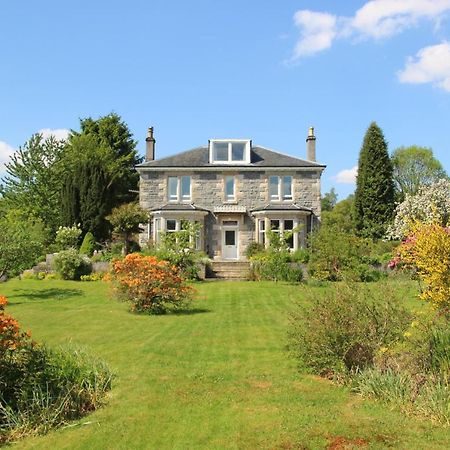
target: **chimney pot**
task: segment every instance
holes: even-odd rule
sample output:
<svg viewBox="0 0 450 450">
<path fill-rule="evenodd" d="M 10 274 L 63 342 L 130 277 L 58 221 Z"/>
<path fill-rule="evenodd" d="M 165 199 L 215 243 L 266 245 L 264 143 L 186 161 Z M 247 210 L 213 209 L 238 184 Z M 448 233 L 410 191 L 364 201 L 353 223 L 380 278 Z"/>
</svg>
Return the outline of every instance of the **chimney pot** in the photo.
<svg viewBox="0 0 450 450">
<path fill-rule="evenodd" d="M 156 142 L 153 136 L 153 127 L 149 127 L 147 131 L 146 144 L 146 156 L 145 160 L 148 161 L 153 161 L 155 158 L 155 142 Z"/>
</svg>

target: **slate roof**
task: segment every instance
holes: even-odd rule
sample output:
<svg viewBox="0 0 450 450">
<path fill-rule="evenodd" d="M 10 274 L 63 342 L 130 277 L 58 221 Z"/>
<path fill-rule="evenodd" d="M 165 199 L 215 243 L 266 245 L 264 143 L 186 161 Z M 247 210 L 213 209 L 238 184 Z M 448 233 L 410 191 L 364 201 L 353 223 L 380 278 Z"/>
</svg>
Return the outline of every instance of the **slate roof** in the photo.
<svg viewBox="0 0 450 450">
<path fill-rule="evenodd" d="M 174 168 L 219 167 L 307 167 L 324 168 L 325 166 L 318 163 L 309 161 L 291 156 L 259 146 L 252 146 L 251 151 L 251 164 L 244 163 L 240 164 L 213 164 L 209 163 L 209 150 L 208 146 L 201 146 L 175 155 L 152 161 L 148 161 L 135 166 L 138 168 Z"/>
</svg>

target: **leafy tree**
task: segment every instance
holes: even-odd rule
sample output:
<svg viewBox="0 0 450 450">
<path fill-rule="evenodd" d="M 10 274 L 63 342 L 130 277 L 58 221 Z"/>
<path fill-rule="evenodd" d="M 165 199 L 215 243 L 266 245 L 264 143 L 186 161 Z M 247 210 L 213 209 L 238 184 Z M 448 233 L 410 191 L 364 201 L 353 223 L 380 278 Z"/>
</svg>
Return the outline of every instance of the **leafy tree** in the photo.
<svg viewBox="0 0 450 450">
<path fill-rule="evenodd" d="M 34 134 L 18 151 L 11 156 L 10 160 L 6 165 L 6 174 L 2 180 L 3 185 L 1 190 L 4 200 L 5 206 L 26 212 L 28 216 L 39 218 L 51 233 L 55 232 L 59 224 L 60 198 L 60 191 L 64 169 L 63 160 L 65 153 L 65 141 L 57 140 L 53 135 L 45 139 L 41 134 Z"/>
<path fill-rule="evenodd" d="M 95 249 L 96 243 L 94 235 L 90 232 L 87 232 L 80 247 L 79 253 L 84 255 L 91 256 L 93 253 Z"/>
<path fill-rule="evenodd" d="M 140 224 L 148 220 L 148 213 L 135 203 L 127 203 L 113 209 L 110 215 L 105 218 L 112 224 L 114 232 L 118 234 L 122 237 L 124 245 L 124 253 L 125 255 L 129 253 L 129 245 L 131 240 L 132 234 L 140 231 Z"/>
<path fill-rule="evenodd" d="M 331 188 L 331 190 L 323 195 L 321 199 L 321 208 L 322 212 L 326 211 L 330 211 L 336 206 L 337 200 L 337 193 L 336 193 L 334 188 Z"/>
<path fill-rule="evenodd" d="M 353 216 L 354 202 L 354 195 L 350 195 L 349 197 L 336 203 L 333 209 L 329 211 L 326 210 L 322 212 L 322 227 L 333 227 L 341 232 L 348 233 L 354 233 L 355 231 Z"/>
<path fill-rule="evenodd" d="M 418 146 L 396 148 L 391 157 L 393 166 L 393 177 L 399 201 L 404 201 L 406 194 L 415 195 L 422 186 L 431 184 L 439 180 L 448 177 L 441 164 L 433 155 L 432 149 Z"/>
<path fill-rule="evenodd" d="M 17 210 L 10 210 L 6 215 L 0 218 L 0 277 L 5 275 L 14 276 L 31 267 L 35 264 L 38 258 L 43 253 L 45 236 L 43 224 L 39 219 L 31 219 L 27 217 L 25 213 Z"/>
<path fill-rule="evenodd" d="M 357 183 L 355 194 L 354 209 L 355 227 L 358 235 L 366 237 L 381 238 L 385 233 L 386 227 L 391 220 L 394 208 L 394 188 L 392 163 L 388 154 L 387 145 L 382 131 L 374 121 L 367 130 L 359 156 Z"/>
<path fill-rule="evenodd" d="M 68 144 L 68 163 L 69 167 L 63 183 L 61 209 L 62 220 L 65 225 L 80 223 L 84 233 L 91 231 L 98 240 L 103 240 L 109 237 L 111 229 L 110 225 L 106 218 L 116 206 L 135 199 L 138 186 L 138 175 L 134 169 L 135 165 L 141 161 L 136 152 L 136 143 L 132 138 L 127 126 L 117 114 L 110 114 L 95 120 L 89 118 L 80 120 L 81 129 L 80 133 L 72 131 Z"/>
</svg>

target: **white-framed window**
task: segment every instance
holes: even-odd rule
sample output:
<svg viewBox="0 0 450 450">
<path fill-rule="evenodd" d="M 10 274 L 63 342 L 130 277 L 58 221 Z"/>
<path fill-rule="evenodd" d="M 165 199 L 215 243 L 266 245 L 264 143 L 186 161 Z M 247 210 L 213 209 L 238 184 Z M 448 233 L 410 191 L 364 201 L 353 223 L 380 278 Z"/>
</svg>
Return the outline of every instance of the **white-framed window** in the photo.
<svg viewBox="0 0 450 450">
<path fill-rule="evenodd" d="M 271 201 L 288 200 L 292 200 L 292 176 L 269 176 L 269 197 Z"/>
<path fill-rule="evenodd" d="M 209 142 L 210 150 L 210 162 L 218 164 L 243 164 L 241 163 L 250 164 L 250 154 L 251 144 L 250 140 L 230 140 L 214 139 Z"/>
<path fill-rule="evenodd" d="M 173 202 L 176 201 L 187 201 L 191 200 L 191 176 L 168 176 L 168 200 Z"/>
<path fill-rule="evenodd" d="M 270 219 L 270 230 L 275 233 L 281 234 L 290 233 L 294 230 L 294 219 Z M 267 242 L 266 235 L 266 226 L 265 219 L 260 219 L 259 221 L 258 242 L 264 244 Z M 295 246 L 294 241 L 294 232 L 286 240 L 289 249 L 293 250 Z"/>
<path fill-rule="evenodd" d="M 235 177 L 233 176 L 226 176 L 225 179 L 225 200 L 228 201 L 233 201 L 236 199 L 235 194 Z"/>
<path fill-rule="evenodd" d="M 155 242 L 160 244 L 161 240 L 161 233 L 171 233 L 178 232 L 182 230 L 186 229 L 184 224 L 189 223 L 191 220 L 183 219 L 174 219 L 170 218 L 164 219 L 158 217 L 154 219 L 155 237 Z M 195 242 L 195 250 L 201 250 L 201 230 L 194 236 L 188 236 L 191 244 Z M 201 224 L 201 221 L 193 221 L 196 223 Z"/>
</svg>

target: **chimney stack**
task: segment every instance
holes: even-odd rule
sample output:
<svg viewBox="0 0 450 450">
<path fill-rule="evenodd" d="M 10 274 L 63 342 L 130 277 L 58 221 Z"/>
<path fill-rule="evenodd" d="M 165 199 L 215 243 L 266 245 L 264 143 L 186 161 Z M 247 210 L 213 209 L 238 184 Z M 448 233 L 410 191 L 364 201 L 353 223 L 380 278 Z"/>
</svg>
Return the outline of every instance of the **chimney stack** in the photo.
<svg viewBox="0 0 450 450">
<path fill-rule="evenodd" d="M 308 136 L 306 140 L 307 146 L 307 160 L 310 161 L 315 162 L 316 160 L 316 138 L 314 134 L 314 127 L 309 127 L 308 134 Z"/>
<path fill-rule="evenodd" d="M 156 142 L 153 136 L 153 127 L 149 127 L 147 132 L 146 143 L 146 156 L 145 160 L 148 161 L 153 161 L 155 158 L 155 142 Z"/>
</svg>

